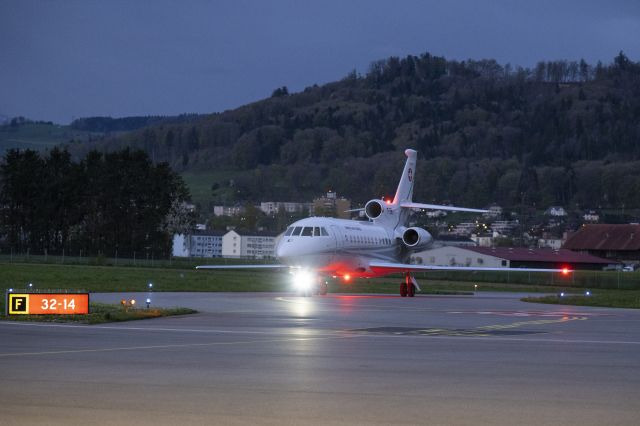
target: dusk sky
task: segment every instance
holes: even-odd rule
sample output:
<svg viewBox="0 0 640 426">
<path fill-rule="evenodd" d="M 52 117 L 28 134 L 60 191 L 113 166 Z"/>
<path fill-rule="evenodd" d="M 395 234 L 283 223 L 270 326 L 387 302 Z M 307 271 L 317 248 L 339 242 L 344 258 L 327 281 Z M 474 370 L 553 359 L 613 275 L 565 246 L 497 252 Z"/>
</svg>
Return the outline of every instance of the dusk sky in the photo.
<svg viewBox="0 0 640 426">
<path fill-rule="evenodd" d="M 0 0 L 0 115 L 66 123 L 77 117 L 96 116 L 165 115 L 218 112 L 267 97 L 277 87 L 285 85 L 293 92 L 341 78 L 354 69 L 363 74 L 372 61 L 390 56 L 418 55 L 426 51 L 452 59 L 489 58 L 514 65 L 533 66 L 538 60 L 577 59 L 608 62 L 622 49 L 634 62 L 640 60 L 640 1 L 577 1 L 460 0 L 456 1 L 236 1 L 58 1 Z"/>
</svg>

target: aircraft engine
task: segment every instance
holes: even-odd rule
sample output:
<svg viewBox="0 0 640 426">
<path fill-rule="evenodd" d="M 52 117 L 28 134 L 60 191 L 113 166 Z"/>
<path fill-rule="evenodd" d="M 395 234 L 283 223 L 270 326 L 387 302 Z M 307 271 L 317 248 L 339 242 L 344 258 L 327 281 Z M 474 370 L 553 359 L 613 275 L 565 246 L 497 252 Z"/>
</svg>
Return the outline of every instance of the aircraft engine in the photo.
<svg viewBox="0 0 640 426">
<path fill-rule="evenodd" d="M 371 200 L 366 203 L 365 208 L 365 213 L 368 218 L 372 220 L 379 218 L 383 214 L 384 210 L 384 202 L 381 200 Z"/>
<path fill-rule="evenodd" d="M 424 247 L 428 245 L 432 242 L 432 238 L 431 234 L 427 231 L 421 228 L 417 227 L 412 227 L 405 230 L 402 235 L 402 240 L 405 245 L 409 247 L 414 248 Z"/>
</svg>

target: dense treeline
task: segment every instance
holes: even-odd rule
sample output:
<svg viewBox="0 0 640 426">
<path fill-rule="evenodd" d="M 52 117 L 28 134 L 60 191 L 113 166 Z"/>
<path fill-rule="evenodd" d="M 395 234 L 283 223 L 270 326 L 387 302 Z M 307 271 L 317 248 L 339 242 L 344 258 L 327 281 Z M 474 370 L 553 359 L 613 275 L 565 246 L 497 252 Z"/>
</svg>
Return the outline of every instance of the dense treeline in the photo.
<svg viewBox="0 0 640 426">
<path fill-rule="evenodd" d="M 164 123 L 179 123 L 192 121 L 200 116 L 196 114 L 182 114 L 178 116 L 134 116 L 118 118 L 106 117 L 86 117 L 73 120 L 69 127 L 76 130 L 102 133 L 121 132 L 130 131 L 153 125 Z"/>
<path fill-rule="evenodd" d="M 143 149 L 157 161 L 168 161 L 176 170 L 241 170 L 233 180 L 214 182 L 227 199 L 231 193 L 236 201 L 273 199 L 280 200 L 303 200 L 330 188 L 359 201 L 394 191 L 406 146 L 419 150 L 421 157 L 416 178 L 416 196 L 423 200 L 448 201 L 479 206 L 495 201 L 506 206 L 519 205 L 577 204 L 584 207 L 640 206 L 640 66 L 621 53 L 609 64 L 561 61 L 541 62 L 532 69 L 502 65 L 492 60 L 451 61 L 428 54 L 375 61 L 364 76 L 353 72 L 338 82 L 308 88 L 292 95 L 285 87 L 276 89 L 270 98 L 225 113 L 214 114 L 195 122 L 151 127 L 98 144 L 98 149 L 118 149 L 126 145 Z"/>
<path fill-rule="evenodd" d="M 18 252 L 95 255 L 126 256 L 165 255 L 169 254 L 172 231 L 188 226 L 190 219 L 182 207 L 189 194 L 180 176 L 174 173 L 166 163 L 153 164 L 144 152 L 125 150 L 104 154 L 92 151 L 79 162 L 73 161 L 66 150 L 54 149 L 45 157 L 32 150 L 9 150 L 0 165 L 0 239 L 4 250 L 11 249 Z"/>
</svg>

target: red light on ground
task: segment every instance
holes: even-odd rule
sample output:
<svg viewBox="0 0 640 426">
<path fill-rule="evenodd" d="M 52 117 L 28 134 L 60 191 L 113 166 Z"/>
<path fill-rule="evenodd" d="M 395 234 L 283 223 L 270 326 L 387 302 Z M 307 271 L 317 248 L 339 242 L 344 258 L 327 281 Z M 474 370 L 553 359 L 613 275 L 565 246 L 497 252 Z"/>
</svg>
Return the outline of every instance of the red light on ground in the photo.
<svg viewBox="0 0 640 426">
<path fill-rule="evenodd" d="M 570 271 L 569 268 L 565 267 L 562 270 L 562 274 L 564 275 L 568 275 Z"/>
<path fill-rule="evenodd" d="M 343 276 L 343 278 L 345 282 L 349 282 L 351 280 L 351 276 L 348 274 L 347 274 Z"/>
</svg>

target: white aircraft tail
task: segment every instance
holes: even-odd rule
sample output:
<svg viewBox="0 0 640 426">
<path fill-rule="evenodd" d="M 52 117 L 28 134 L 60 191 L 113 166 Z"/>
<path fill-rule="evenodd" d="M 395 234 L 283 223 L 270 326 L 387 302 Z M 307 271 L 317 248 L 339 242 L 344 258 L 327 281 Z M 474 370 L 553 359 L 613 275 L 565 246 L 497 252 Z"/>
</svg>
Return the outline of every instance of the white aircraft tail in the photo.
<svg viewBox="0 0 640 426">
<path fill-rule="evenodd" d="M 395 195 L 392 205 L 397 206 L 405 202 L 411 202 L 413 193 L 416 163 L 417 155 L 417 151 L 410 149 L 406 149 L 405 154 L 407 158 Z"/>
</svg>

